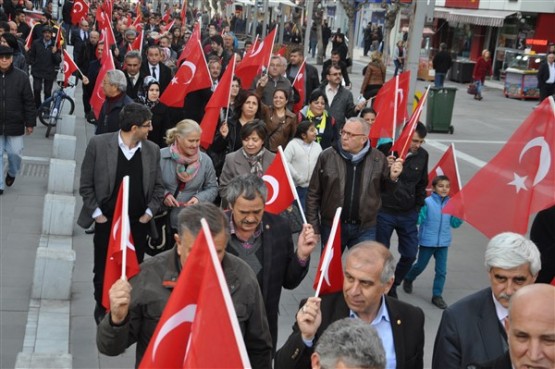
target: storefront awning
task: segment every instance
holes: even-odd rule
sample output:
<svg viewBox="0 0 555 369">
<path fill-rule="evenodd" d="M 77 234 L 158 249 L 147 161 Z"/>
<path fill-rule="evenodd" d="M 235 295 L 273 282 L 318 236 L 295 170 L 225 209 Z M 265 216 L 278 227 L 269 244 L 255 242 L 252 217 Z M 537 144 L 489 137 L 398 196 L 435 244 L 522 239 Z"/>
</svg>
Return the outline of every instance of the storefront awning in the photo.
<svg viewBox="0 0 555 369">
<path fill-rule="evenodd" d="M 477 25 L 486 26 L 499 27 L 503 26 L 504 20 L 507 17 L 515 13 L 514 11 L 485 10 L 477 9 L 460 9 L 439 7 L 435 7 L 434 14 L 435 18 L 439 18 L 447 20 L 449 22 L 457 22 Z"/>
</svg>

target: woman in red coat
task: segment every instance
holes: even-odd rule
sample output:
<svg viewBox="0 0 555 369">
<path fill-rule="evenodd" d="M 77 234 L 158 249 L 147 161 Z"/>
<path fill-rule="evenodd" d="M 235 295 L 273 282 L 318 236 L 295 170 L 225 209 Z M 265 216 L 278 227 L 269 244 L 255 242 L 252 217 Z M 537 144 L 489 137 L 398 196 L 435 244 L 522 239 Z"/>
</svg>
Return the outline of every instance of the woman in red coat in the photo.
<svg viewBox="0 0 555 369">
<path fill-rule="evenodd" d="M 486 76 L 490 76 L 492 68 L 491 56 L 490 52 L 485 48 L 482 52 L 482 56 L 480 57 L 475 65 L 473 72 L 473 80 L 477 87 L 476 92 L 474 99 L 478 100 L 482 100 L 482 91 Z"/>
</svg>

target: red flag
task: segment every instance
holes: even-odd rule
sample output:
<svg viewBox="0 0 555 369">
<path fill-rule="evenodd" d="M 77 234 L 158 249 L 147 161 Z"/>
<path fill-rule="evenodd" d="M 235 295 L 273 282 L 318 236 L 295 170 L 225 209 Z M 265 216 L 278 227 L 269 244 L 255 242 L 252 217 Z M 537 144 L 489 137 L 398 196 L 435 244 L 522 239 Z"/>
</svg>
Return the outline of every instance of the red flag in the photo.
<svg viewBox="0 0 555 369">
<path fill-rule="evenodd" d="M 377 114 L 376 119 L 372 126 L 370 133 L 370 138 L 375 139 L 388 137 L 392 139 L 394 134 L 393 123 L 395 120 L 395 127 L 403 122 L 406 116 L 406 108 L 409 91 L 410 71 L 406 71 L 391 79 L 382 86 L 379 91 L 374 100 L 373 107 Z M 395 99 L 397 93 L 397 116 L 394 120 Z M 399 84 L 396 89 L 397 82 Z"/>
<path fill-rule="evenodd" d="M 66 50 L 64 48 L 63 53 L 63 65 L 64 81 L 64 85 L 67 86 L 69 82 L 69 79 L 73 73 L 79 70 L 78 66 L 77 66 L 72 58 Z"/>
<path fill-rule="evenodd" d="M 400 136 L 391 148 L 391 152 L 397 152 L 397 157 L 400 158 L 405 159 L 410 147 L 414 132 L 424 105 L 428 95 L 429 87 L 420 100 L 416 108 L 410 118 L 408 122 L 403 129 Z"/>
<path fill-rule="evenodd" d="M 165 13 L 163 17 L 162 16 L 162 21 L 167 24 L 171 18 L 171 12 L 169 8 L 168 8 Z"/>
<path fill-rule="evenodd" d="M 138 32 L 140 25 L 141 27 L 142 20 L 142 16 L 140 15 L 138 15 L 135 19 L 132 24 L 132 26 L 135 26 Z M 142 27 L 141 28 L 142 30 Z"/>
<path fill-rule="evenodd" d="M 164 33 L 170 31 L 173 26 L 175 22 L 175 20 L 174 19 L 171 23 L 167 24 L 164 26 L 160 26 L 161 32 L 162 33 Z"/>
<path fill-rule="evenodd" d="M 141 2 L 139 0 L 136 4 L 135 11 L 137 19 L 142 18 L 143 14 L 141 6 Z"/>
<path fill-rule="evenodd" d="M 55 26 L 54 29 L 56 33 L 55 35 L 55 39 L 54 43 L 55 47 L 59 50 L 62 49 L 62 42 L 63 40 L 62 33 L 59 26 Z"/>
<path fill-rule="evenodd" d="M 71 16 L 71 20 L 73 25 L 77 25 L 82 19 L 86 18 L 89 10 L 89 4 L 88 4 L 83 0 L 75 0 L 72 9 Z"/>
<path fill-rule="evenodd" d="M 292 84 L 298 93 L 299 97 L 299 101 L 293 105 L 293 113 L 298 113 L 303 107 L 305 103 L 306 95 L 306 90 L 305 77 L 306 69 L 305 64 L 306 60 L 304 60 Z"/>
<path fill-rule="evenodd" d="M 200 140 L 200 144 L 205 150 L 212 144 L 217 126 L 220 110 L 224 108 L 228 108 L 233 74 L 234 74 L 235 62 L 235 53 L 227 65 L 232 66 L 226 69 L 215 90 L 205 108 L 205 113 L 201 122 L 202 131 Z"/>
<path fill-rule="evenodd" d="M 111 0 L 104 0 L 100 6 L 103 12 L 105 12 L 108 18 L 108 20 L 111 24 L 113 17 L 113 5 Z"/>
<path fill-rule="evenodd" d="M 249 87 L 262 67 L 266 67 L 269 63 L 276 35 L 277 26 L 275 27 L 256 48 L 253 47 L 251 52 L 246 54 L 243 60 L 237 65 L 236 74 L 241 80 L 243 86 Z"/>
<path fill-rule="evenodd" d="M 274 214 L 278 214 L 284 211 L 291 205 L 295 198 L 287 175 L 286 162 L 280 149 L 262 178 L 265 182 L 268 189 L 268 198 L 265 207 L 265 211 Z"/>
<path fill-rule="evenodd" d="M 141 53 L 142 53 L 144 41 L 144 32 L 145 31 L 141 30 L 136 38 L 133 42 L 133 43 L 129 45 L 129 50 L 137 50 Z"/>
<path fill-rule="evenodd" d="M 180 15 L 183 25 L 187 23 L 186 12 L 187 14 L 187 0 L 184 0 L 183 3 Z"/>
<path fill-rule="evenodd" d="M 113 58 L 112 53 L 109 49 L 104 49 L 104 53 L 101 60 L 101 64 L 102 66 L 99 72 L 90 101 L 90 103 L 93 109 L 96 119 L 100 118 L 99 117 L 102 106 L 105 100 L 105 96 L 104 92 L 102 88 L 102 83 L 107 71 L 116 69 Z"/>
<path fill-rule="evenodd" d="M 287 52 L 287 49 L 286 45 L 282 45 L 280 49 L 278 50 L 276 54 L 281 56 L 285 57 Z"/>
<path fill-rule="evenodd" d="M 141 362 L 139 368 L 251 368 L 231 298 L 208 226 L 203 218 L 202 222 L 203 228 L 199 233 L 178 278 L 176 286 L 169 299 Z"/>
<path fill-rule="evenodd" d="M 183 107 L 186 95 L 190 92 L 211 87 L 212 81 L 199 39 L 193 42 L 195 48 L 187 60 L 181 65 L 176 74 L 160 98 L 161 102 L 170 107 Z"/>
<path fill-rule="evenodd" d="M 33 24 L 31 29 L 25 41 L 25 49 L 28 50 L 30 49 L 34 40 L 33 39 L 34 27 L 35 29 L 36 24 Z"/>
<path fill-rule="evenodd" d="M 105 49 L 110 50 L 111 50 L 112 45 L 115 45 L 116 43 L 115 37 L 111 23 L 107 23 L 106 25 L 101 28 L 99 28 L 100 34 L 100 38 L 99 42 L 104 42 L 105 48 Z"/>
<path fill-rule="evenodd" d="M 340 219 L 342 208 L 337 208 L 332 225 L 330 236 L 327 243 L 320 261 L 314 281 L 313 288 L 316 292 L 316 296 L 323 294 L 327 294 L 341 291 L 343 288 L 343 279 L 344 277 L 342 264 L 341 239 L 341 230 Z"/>
<path fill-rule="evenodd" d="M 110 23 L 107 16 L 103 10 L 101 6 L 97 6 L 95 17 L 97 25 L 97 29 L 99 30 L 103 29 L 107 27 L 108 23 Z"/>
<path fill-rule="evenodd" d="M 124 198 L 128 198 L 128 185 L 124 186 L 124 182 L 128 182 L 129 177 L 127 175 L 122 182 L 119 189 L 114 212 L 108 247 L 105 269 L 103 285 L 102 305 L 108 310 L 110 310 L 109 290 L 116 281 L 122 277 L 122 268 L 124 253 L 123 244 L 122 240 L 126 240 L 125 245 L 127 249 L 125 252 L 126 260 L 125 275 L 128 280 L 140 272 L 140 267 L 136 255 L 133 241 L 130 229 L 129 217 L 126 210 L 127 208 L 124 204 Z"/>
<path fill-rule="evenodd" d="M 185 45 L 178 59 L 177 64 L 180 65 L 181 61 L 187 59 L 196 48 L 196 40 L 200 41 L 200 27 L 198 23 L 196 23 L 193 29 L 193 31 L 189 39 Z"/>
<path fill-rule="evenodd" d="M 553 97 L 549 97 L 536 107 L 528 117 L 509 139 L 498 154 L 484 166 L 446 206 L 443 211 L 465 220 L 489 238 L 502 232 L 510 231 L 522 234 L 527 232 L 530 215 L 551 206 L 555 205 L 555 104 Z"/>
<path fill-rule="evenodd" d="M 429 173 L 428 178 L 428 188 L 426 189 L 428 196 L 433 191 L 432 186 L 432 181 L 435 177 L 440 175 L 444 175 L 448 177 L 450 181 L 450 191 L 449 196 L 452 197 L 460 191 L 461 187 L 460 182 L 460 178 L 456 158 L 454 144 L 451 144 L 445 152 L 438 162 L 432 169 Z"/>
</svg>

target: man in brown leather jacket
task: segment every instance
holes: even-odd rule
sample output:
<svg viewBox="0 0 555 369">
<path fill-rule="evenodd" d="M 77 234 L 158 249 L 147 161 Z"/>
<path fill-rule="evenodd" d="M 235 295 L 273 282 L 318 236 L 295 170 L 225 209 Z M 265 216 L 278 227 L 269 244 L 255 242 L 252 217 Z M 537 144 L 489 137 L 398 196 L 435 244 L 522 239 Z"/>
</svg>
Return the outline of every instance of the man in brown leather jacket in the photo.
<svg viewBox="0 0 555 369">
<path fill-rule="evenodd" d="M 322 246 L 325 245 L 330 234 L 332 221 L 337 208 L 342 206 L 341 223 L 342 250 L 346 247 L 350 247 L 363 241 L 375 240 L 376 232 L 377 214 L 381 204 L 381 190 L 387 188 L 394 189 L 399 176 L 403 170 L 402 161 L 398 160 L 389 167 L 385 156 L 377 150 L 370 147 L 368 138 L 370 127 L 362 118 L 355 117 L 348 119 L 340 133 L 340 139 L 336 145 L 329 148 L 322 152 L 318 160 L 309 184 L 306 214 L 308 222 L 312 225 L 316 233 L 321 235 Z"/>
</svg>

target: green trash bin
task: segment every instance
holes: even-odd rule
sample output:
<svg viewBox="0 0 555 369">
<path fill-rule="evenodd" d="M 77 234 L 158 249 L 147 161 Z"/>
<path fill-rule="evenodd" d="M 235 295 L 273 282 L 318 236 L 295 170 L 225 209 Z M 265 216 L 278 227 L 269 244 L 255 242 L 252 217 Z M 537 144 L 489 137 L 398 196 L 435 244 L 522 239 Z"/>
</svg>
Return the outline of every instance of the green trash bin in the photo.
<svg viewBox="0 0 555 369">
<path fill-rule="evenodd" d="M 451 124 L 455 98 L 457 88 L 453 87 L 431 87 L 429 91 L 429 95 L 427 99 L 426 122 L 426 126 L 429 132 L 440 132 L 454 134 L 454 128 Z"/>
</svg>

